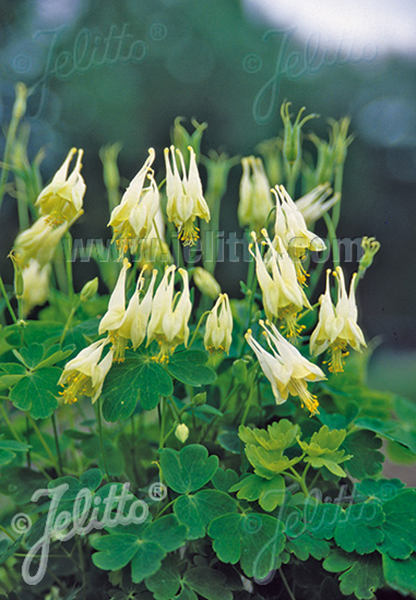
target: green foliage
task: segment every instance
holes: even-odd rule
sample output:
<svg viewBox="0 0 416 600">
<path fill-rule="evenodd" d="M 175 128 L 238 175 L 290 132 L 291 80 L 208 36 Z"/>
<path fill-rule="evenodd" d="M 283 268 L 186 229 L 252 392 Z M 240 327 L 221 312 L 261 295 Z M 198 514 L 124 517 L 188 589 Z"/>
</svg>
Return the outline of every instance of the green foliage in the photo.
<svg viewBox="0 0 416 600">
<path fill-rule="evenodd" d="M 105 382 L 103 390 L 103 416 L 109 423 L 129 418 L 133 413 L 139 401 L 142 409 L 149 410 L 154 409 L 158 404 L 161 396 L 170 396 L 173 392 L 173 384 L 171 379 L 164 369 L 157 363 L 150 361 L 147 356 L 139 355 L 128 355 L 123 363 L 113 366 Z M 129 385 L 125 386 L 128 380 Z"/>
<path fill-rule="evenodd" d="M 366 554 L 373 553 L 376 549 L 378 544 L 382 542 L 384 537 L 383 533 L 379 526 L 383 524 L 385 518 L 383 511 L 377 502 L 369 502 L 367 503 L 354 504 L 343 510 L 335 530 L 334 539 L 338 546 L 347 552 L 356 552 L 359 554 Z"/>
<path fill-rule="evenodd" d="M 187 526 L 188 530 L 187 538 L 191 540 L 200 538 L 205 536 L 207 527 L 216 518 L 224 514 L 237 512 L 237 506 L 234 500 L 228 494 L 215 490 L 208 489 L 199 491 L 193 495 L 191 494 L 183 495 L 177 498 L 174 504 L 174 512 L 179 522 Z"/>
<path fill-rule="evenodd" d="M 351 457 L 346 465 L 346 469 L 351 477 L 358 479 L 363 479 L 369 476 L 376 476 L 382 469 L 382 465 L 385 459 L 383 454 L 379 450 L 382 445 L 382 440 L 371 431 L 363 430 L 354 431 L 346 436 L 342 445 L 343 448 Z"/>
<path fill-rule="evenodd" d="M 334 573 L 342 573 L 339 578 L 341 592 L 346 595 L 353 594 L 360 600 L 372 600 L 376 598 L 374 592 L 384 585 L 384 579 L 381 558 L 376 554 L 370 554 L 363 556 L 354 553 L 348 554 L 341 550 L 333 550 L 330 555 L 323 563 L 323 567 L 328 571 Z"/>
<path fill-rule="evenodd" d="M 115 533 L 95 539 L 92 546 L 99 551 L 92 555 L 93 563 L 99 568 L 105 570 L 114 570 L 121 569 L 131 562 L 131 575 L 134 583 L 139 583 L 159 570 L 163 559 L 168 553 L 178 549 L 183 545 L 186 535 L 186 527 L 177 523 L 175 516 L 167 515 L 152 523 L 138 526 L 136 533 Z"/>
<path fill-rule="evenodd" d="M 239 481 L 230 488 L 229 492 L 237 492 L 238 499 L 244 499 L 250 501 L 259 501 L 259 505 L 267 512 L 271 512 L 279 505 L 283 503 L 285 496 L 285 481 L 282 475 L 277 475 L 270 479 L 265 479 L 255 474 L 250 474 Z"/>
<path fill-rule="evenodd" d="M 186 494 L 196 491 L 202 487 L 211 480 L 218 468 L 219 461 L 217 456 L 208 456 L 208 450 L 203 446 L 194 444 L 185 447 L 179 452 L 167 447 L 160 451 L 160 463 L 161 469 L 164 479 L 169 487 L 177 493 Z"/>
<path fill-rule="evenodd" d="M 352 457 L 349 455 L 345 455 L 345 450 L 338 450 L 345 438 L 346 434 L 345 430 L 331 430 L 325 425 L 318 431 L 313 434 L 309 443 L 303 442 L 298 437 L 298 442 L 302 449 L 307 455 L 305 461 L 315 468 L 319 468 L 326 467 L 332 473 L 340 477 L 346 476 L 345 471 L 338 465 Z"/>
<path fill-rule="evenodd" d="M 216 373 L 210 367 L 204 366 L 209 356 L 204 352 L 195 350 L 188 350 L 175 353 L 169 361 L 167 368 L 172 377 L 185 384 L 198 387 L 204 385 L 212 384 L 216 378 Z"/>
<path fill-rule="evenodd" d="M 11 389 L 10 398 L 15 407 L 23 411 L 28 411 L 34 419 L 44 419 L 51 416 L 58 406 L 58 381 L 62 372 L 59 368 L 53 367 L 48 367 L 34 371 L 30 371 Z"/>
<path fill-rule="evenodd" d="M 26 452 L 32 447 L 24 443 L 13 440 L 5 440 L 1 439 L 4 436 L 0 435 L 0 466 L 3 466 L 10 463 L 16 456 L 16 453 L 22 452 Z"/>
</svg>

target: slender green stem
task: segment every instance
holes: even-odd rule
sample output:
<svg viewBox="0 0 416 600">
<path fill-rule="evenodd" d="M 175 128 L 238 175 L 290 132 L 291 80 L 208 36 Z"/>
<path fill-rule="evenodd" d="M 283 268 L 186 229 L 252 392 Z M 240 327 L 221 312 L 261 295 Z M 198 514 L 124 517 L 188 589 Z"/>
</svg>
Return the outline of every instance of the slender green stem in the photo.
<svg viewBox="0 0 416 600">
<path fill-rule="evenodd" d="M 339 247 L 337 238 L 336 234 L 336 230 L 330 216 L 329 216 L 327 212 L 324 216 L 324 218 L 327 228 L 330 240 L 332 245 L 333 257 L 333 261 L 334 267 L 339 266 L 340 262 L 339 251 Z"/>
<path fill-rule="evenodd" d="M 293 479 L 298 482 L 302 490 L 306 496 L 309 496 L 309 491 L 306 485 L 305 481 L 302 476 L 299 475 L 295 469 L 291 466 L 289 467 L 290 471 L 294 474 L 286 473 L 285 474 Z"/>
<path fill-rule="evenodd" d="M 52 414 L 52 421 L 54 434 L 57 453 L 60 472 L 60 476 L 64 475 L 63 474 L 63 463 L 62 458 L 59 441 L 58 431 L 56 421 L 55 414 Z"/>
<path fill-rule="evenodd" d="M 60 474 L 60 469 L 53 454 L 50 449 L 44 437 L 36 423 L 36 422 L 28 413 L 27 415 L 33 428 L 34 428 L 35 432 L 39 439 L 54 467 L 59 476 Z"/>
<path fill-rule="evenodd" d="M 7 307 L 14 324 L 15 324 L 19 321 L 18 320 L 10 303 L 5 287 L 2 279 L 0 274 L 0 289 L 2 293 Z"/>
<path fill-rule="evenodd" d="M 14 542 L 18 539 L 12 534 L 8 531 L 4 527 L 0 525 L 0 531 L 2 531 L 4 533 Z"/>
<path fill-rule="evenodd" d="M 173 505 L 176 500 L 176 497 L 175 499 L 171 501 L 167 504 L 165 505 L 161 511 L 157 513 L 157 518 L 159 518 L 169 507 Z"/>
<path fill-rule="evenodd" d="M 100 445 L 103 462 L 104 468 L 108 481 L 111 481 L 111 479 L 108 468 L 106 458 L 104 447 L 103 435 L 102 426 L 101 403 L 101 398 L 98 398 L 97 403 L 97 413 L 99 433 Z"/>
<path fill-rule="evenodd" d="M 296 600 L 296 598 L 293 593 L 289 585 L 281 567 L 278 570 L 282 580 L 285 588 L 289 596 L 290 600 Z"/>
<path fill-rule="evenodd" d="M 0 404 L 0 411 L 11 433 L 16 440 L 16 441 L 21 442 L 21 438 L 17 432 L 9 418 L 5 409 L 2 401 Z M 1 400 L 9 400 L 9 398 L 1 396 Z"/>
<path fill-rule="evenodd" d="M 344 164 L 339 164 L 336 168 L 335 172 L 334 189 L 334 194 L 340 193 L 340 199 L 334 206 L 332 210 L 332 221 L 334 225 L 335 231 L 339 223 L 340 218 L 341 206 L 342 194 L 343 176 Z"/>
<path fill-rule="evenodd" d="M 72 237 L 68 230 L 65 234 L 64 251 L 65 262 L 66 274 L 67 287 L 69 298 L 72 299 L 74 295 L 73 281 L 72 268 Z"/>
<path fill-rule="evenodd" d="M 79 306 L 80 306 L 81 300 L 80 301 L 79 297 L 71 309 L 70 313 L 68 317 L 61 335 L 59 343 L 61 347 L 62 346 L 64 342 L 67 333 L 72 322 L 72 320 Z"/>
<path fill-rule="evenodd" d="M 161 398 L 159 414 L 160 424 L 159 445 L 159 449 L 162 449 L 164 445 L 165 441 L 165 437 L 166 417 L 166 401 L 165 396 Z"/>
<path fill-rule="evenodd" d="M 30 445 L 30 438 L 29 421 L 27 415 L 26 416 L 26 439 L 27 445 Z M 28 449 L 27 454 L 27 464 L 28 468 L 31 468 L 31 458 L 30 449 Z"/>
<path fill-rule="evenodd" d="M 191 348 L 193 343 L 194 343 L 195 339 L 203 320 L 205 317 L 207 315 L 211 312 L 209 311 L 205 311 L 201 316 L 195 329 L 193 335 L 189 344 L 188 349 Z"/>
<path fill-rule="evenodd" d="M 1 171 L 0 180 L 0 209 L 1 209 L 6 187 L 8 177 L 8 173 L 10 169 L 11 154 L 16 135 L 17 128 L 21 118 L 24 115 L 20 114 L 16 114 L 15 110 L 13 110 L 13 114 L 10 123 L 7 134 L 3 162 L 3 166 Z"/>
</svg>

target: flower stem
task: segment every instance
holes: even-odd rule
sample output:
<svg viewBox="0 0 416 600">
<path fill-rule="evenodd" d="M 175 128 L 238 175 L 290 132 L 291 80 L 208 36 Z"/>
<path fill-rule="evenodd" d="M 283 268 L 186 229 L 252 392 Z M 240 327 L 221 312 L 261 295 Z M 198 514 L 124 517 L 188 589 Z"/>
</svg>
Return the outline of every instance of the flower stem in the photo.
<svg viewBox="0 0 416 600">
<path fill-rule="evenodd" d="M 100 443 L 101 452 L 103 461 L 104 468 L 108 481 L 111 481 L 111 479 L 108 468 L 104 448 L 103 436 L 102 427 L 101 404 L 101 400 L 102 399 L 98 398 L 97 403 L 97 413 L 99 433 Z"/>
<path fill-rule="evenodd" d="M 51 416 L 52 421 L 54 434 L 57 453 L 59 466 L 61 475 L 63 474 L 63 464 L 61 452 L 60 448 L 59 439 L 56 421 L 55 414 L 52 414 L 52 418 Z"/>
</svg>

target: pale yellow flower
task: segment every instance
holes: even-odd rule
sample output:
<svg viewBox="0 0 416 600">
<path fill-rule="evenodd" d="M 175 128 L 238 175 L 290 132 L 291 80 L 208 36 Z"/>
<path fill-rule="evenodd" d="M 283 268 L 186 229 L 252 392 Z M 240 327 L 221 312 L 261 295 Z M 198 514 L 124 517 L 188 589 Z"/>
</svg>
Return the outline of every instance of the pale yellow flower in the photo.
<svg viewBox="0 0 416 600">
<path fill-rule="evenodd" d="M 77 148 L 72 148 L 69 152 L 64 162 L 53 178 L 50 184 L 45 187 L 36 200 L 36 204 L 39 208 L 41 215 L 47 216 L 50 221 L 53 225 L 59 225 L 64 222 L 71 222 L 82 210 L 83 198 L 85 193 L 86 187 L 85 183 L 80 172 L 82 167 L 81 161 L 83 154 L 83 149 L 78 150 L 78 154 L 75 166 L 68 178 L 68 169 L 73 156 L 77 152 Z"/>
<path fill-rule="evenodd" d="M 339 201 L 341 196 L 337 193 L 331 196 L 332 189 L 328 183 L 327 184 L 318 185 L 318 186 L 297 200 L 295 202 L 296 207 L 300 210 L 307 226 L 312 225 L 318 220 L 331 208 Z"/>
<path fill-rule="evenodd" d="M 179 149 L 176 149 L 177 158 L 175 155 L 175 147 L 172 145 L 164 151 L 166 167 L 166 171 L 167 217 L 169 221 L 174 223 L 178 230 L 179 237 L 184 243 L 184 245 L 194 245 L 198 237 L 198 229 L 195 225 L 195 219 L 198 217 L 203 219 L 208 223 L 210 219 L 210 213 L 209 208 L 203 195 L 203 191 L 196 161 L 195 153 L 191 146 L 187 147 L 190 153 L 189 171 L 186 175 L 186 168 L 183 156 Z M 179 160 L 182 172 L 182 179 L 179 173 L 177 160 Z"/>
<path fill-rule="evenodd" d="M 320 310 L 318 323 L 310 338 L 310 349 L 312 354 L 316 356 L 328 349 L 330 353 L 329 370 L 335 373 L 343 371 L 343 358 L 348 354 L 347 349 L 348 345 L 357 351 L 361 351 L 361 346 L 366 346 L 365 340 L 362 331 L 357 323 L 358 313 L 355 298 L 355 279 L 358 274 L 354 273 L 351 279 L 349 295 L 347 295 L 344 276 L 342 269 L 339 265 L 334 273 L 338 283 L 338 300 L 335 308 L 332 304 L 330 292 L 329 276 L 331 272 L 328 268 L 326 275 L 326 291 L 320 298 Z"/>
<path fill-rule="evenodd" d="M 284 320 L 287 335 L 296 337 L 302 328 L 297 325 L 296 316 L 303 306 L 310 308 L 309 302 L 297 278 L 296 269 L 294 264 L 280 240 L 276 238 L 275 243 L 278 247 L 277 252 L 264 228 L 262 234 L 268 247 L 268 256 L 267 265 L 261 254 L 255 232 L 251 233 L 255 248 L 255 253 L 250 249 L 251 254 L 255 258 L 257 279 L 262 291 L 264 308 L 268 319 L 278 318 Z"/>
<path fill-rule="evenodd" d="M 25 317 L 34 307 L 43 305 L 48 300 L 49 292 L 49 287 L 51 270 L 51 266 L 47 264 L 43 266 L 39 264 L 37 260 L 30 258 L 26 267 L 22 269 L 23 285 L 23 293 L 22 297 L 23 307 L 23 316 Z"/>
<path fill-rule="evenodd" d="M 188 274 L 186 270 L 179 268 L 178 272 L 182 278 L 183 286 L 182 292 L 174 294 L 174 283 L 176 271 L 176 267 L 174 265 L 166 267 L 164 275 L 155 293 L 147 333 L 147 346 L 155 339 L 160 345 L 160 352 L 156 360 L 161 362 L 167 361 L 178 345 L 181 344 L 187 345 L 189 334 L 188 322 L 192 311 L 192 305 L 190 297 Z"/>
<path fill-rule="evenodd" d="M 268 322 L 269 330 L 262 320 L 260 322 L 272 353 L 267 352 L 253 337 L 250 329 L 245 335 L 245 339 L 256 354 L 263 372 L 271 384 L 277 405 L 285 402 L 289 395 L 300 397 L 303 406 L 305 405 L 312 414 L 318 412 L 318 404 L 316 396 L 312 395 L 307 388 L 307 382 L 323 380 L 325 376 L 322 370 L 316 365 L 307 360 L 295 347 L 282 336 L 273 324 Z"/>
<path fill-rule="evenodd" d="M 283 186 L 276 186 L 272 191 L 276 197 L 275 237 L 273 241 L 275 248 L 279 238 L 294 261 L 296 268 L 298 280 L 302 284 L 306 283 L 307 274 L 302 265 L 302 261 L 304 257 L 306 248 L 313 251 L 321 251 L 327 248 L 324 241 L 314 233 L 308 230 L 305 220 L 301 212 Z"/>
<path fill-rule="evenodd" d="M 147 327 L 152 307 L 153 299 L 153 292 L 157 274 L 157 270 L 153 271 L 152 277 L 144 297 L 140 301 L 140 297 L 145 281 L 143 274 L 145 268 L 139 275 L 135 291 L 129 302 L 122 324 L 118 330 L 118 335 L 132 342 L 132 346 L 134 350 L 143 343 L 146 335 Z"/>
<path fill-rule="evenodd" d="M 189 429 L 186 424 L 182 423 L 181 423 L 177 425 L 175 432 L 175 436 L 181 443 L 185 443 L 189 436 Z"/>
<path fill-rule="evenodd" d="M 42 216 L 30 227 L 17 235 L 14 244 L 13 253 L 18 263 L 22 266 L 26 266 L 31 259 L 35 259 L 41 267 L 49 263 L 52 259 L 57 246 L 63 236 L 68 229 L 69 223 L 64 223 L 57 227 L 53 227 L 48 217 Z"/>
<path fill-rule="evenodd" d="M 151 230 L 153 225 L 153 221 L 160 207 L 160 200 L 158 188 L 154 178 L 154 173 L 151 166 L 155 158 L 155 152 L 153 148 L 150 148 L 148 157 L 143 166 L 131 182 L 124 194 L 119 205 L 114 208 L 111 214 L 108 225 L 113 228 L 113 239 L 122 254 L 126 253 L 129 248 L 132 253 L 137 250 L 138 244 Z M 148 180 L 148 185 L 145 187 L 146 180 Z"/>
<path fill-rule="evenodd" d="M 251 156 L 242 159 L 243 174 L 240 184 L 240 199 L 238 207 L 238 218 L 241 227 L 248 226 L 258 232 L 261 228 L 265 227 L 268 216 L 273 207 L 273 202 L 269 182 L 267 178 L 261 158 L 257 158 Z"/>
<path fill-rule="evenodd" d="M 204 341 L 205 348 L 210 351 L 220 350 L 228 354 L 232 341 L 233 320 L 228 295 L 224 294 L 220 294 L 214 306 L 208 315 L 206 323 Z"/>
<path fill-rule="evenodd" d="M 105 378 L 112 365 L 113 357 L 113 352 L 111 348 L 102 360 L 101 358 L 104 347 L 109 343 L 109 339 L 107 338 L 95 342 L 83 350 L 73 359 L 67 363 L 59 380 L 58 384 L 64 387 L 64 391 L 58 393 L 63 396 L 65 403 L 74 403 L 83 395 L 91 397 L 93 403 L 97 400 L 101 393 Z"/>
</svg>

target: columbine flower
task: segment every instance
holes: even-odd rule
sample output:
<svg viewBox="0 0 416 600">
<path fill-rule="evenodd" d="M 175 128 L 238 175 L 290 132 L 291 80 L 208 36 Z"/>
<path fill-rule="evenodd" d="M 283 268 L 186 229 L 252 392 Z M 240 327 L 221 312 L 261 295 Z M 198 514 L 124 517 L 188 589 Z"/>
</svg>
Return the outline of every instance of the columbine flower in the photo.
<svg viewBox="0 0 416 600">
<path fill-rule="evenodd" d="M 153 148 L 150 148 L 148 157 L 143 166 L 138 173 L 133 179 L 122 197 L 120 204 L 113 209 L 108 225 L 113 228 L 113 239 L 122 254 L 126 253 L 129 248 L 131 252 L 136 252 L 139 241 L 147 235 L 150 231 L 155 217 L 160 205 L 159 193 L 157 185 L 154 179 L 154 173 L 151 167 L 155 157 L 155 152 Z M 147 178 L 149 181 L 149 185 L 144 187 Z"/>
<path fill-rule="evenodd" d="M 151 311 L 153 299 L 153 292 L 157 274 L 157 270 L 153 271 L 152 277 L 147 290 L 142 300 L 140 302 L 140 295 L 144 285 L 145 281 L 143 274 L 144 268 L 139 276 L 135 291 L 129 302 L 122 324 L 118 330 L 118 335 L 127 340 L 131 340 L 134 351 L 144 340 Z"/>
<path fill-rule="evenodd" d="M 169 155 L 169 149 L 165 148 L 167 206 L 166 208 L 168 220 L 174 223 L 178 230 L 180 238 L 184 243 L 184 245 L 194 245 L 198 237 L 198 228 L 194 225 L 195 218 L 200 217 L 209 223 L 210 217 L 210 212 L 204 196 L 196 162 L 195 153 L 191 146 L 187 147 L 190 153 L 190 163 L 188 175 L 186 175 L 186 168 L 183 156 L 177 148 L 176 153 L 181 164 L 182 176 L 181 180 L 178 168 L 177 159 L 175 155 L 175 148 L 172 144 L 170 148 L 171 159 Z"/>
<path fill-rule="evenodd" d="M 309 361 L 291 344 L 281 335 L 273 324 L 268 323 L 270 330 L 265 326 L 264 321 L 260 322 L 272 353 L 267 352 L 252 336 L 252 331 L 248 330 L 245 335 L 245 339 L 255 353 L 265 376 L 270 381 L 277 405 L 285 402 L 289 396 L 299 396 L 303 408 L 304 404 L 312 414 L 316 413 L 318 408 L 317 398 L 310 393 L 307 388 L 307 382 L 325 379 L 325 375 L 319 367 Z"/>
<path fill-rule="evenodd" d="M 262 229 L 262 234 L 269 249 L 267 265 L 272 273 L 269 273 L 260 251 L 254 231 L 251 233 L 255 247 L 255 253 L 252 252 L 252 244 L 249 249 L 256 262 L 256 272 L 258 281 L 263 294 L 263 303 L 267 317 L 270 321 L 274 318 L 284 319 L 287 335 L 296 337 L 303 327 L 297 325 L 296 316 L 303 306 L 310 308 L 309 301 L 298 282 L 295 267 L 290 257 L 278 238 L 274 241 L 278 247 L 277 252 L 272 244 L 266 230 Z"/>
<path fill-rule="evenodd" d="M 206 295 L 212 299 L 216 299 L 221 292 L 221 288 L 219 284 L 211 273 L 201 267 L 196 267 L 193 272 L 193 276 L 194 282 L 197 287 L 201 293 Z"/>
<path fill-rule="evenodd" d="M 147 346 L 155 339 L 160 345 L 160 354 L 154 359 L 160 362 L 166 362 L 175 349 L 180 344 L 187 345 L 189 334 L 188 322 L 192 308 L 192 304 L 190 298 L 188 274 L 186 270 L 179 268 L 178 271 L 182 278 L 183 284 L 183 289 L 181 293 L 177 293 L 174 298 L 174 283 L 176 267 L 173 265 L 165 268 L 165 273 L 156 291 L 154 296 L 150 320 L 147 333 Z"/>
<path fill-rule="evenodd" d="M 276 186 L 273 190 L 276 200 L 275 239 L 279 238 L 294 260 L 299 281 L 303 285 L 306 281 L 307 274 L 303 268 L 301 261 L 304 255 L 306 249 L 317 251 L 321 251 L 327 248 L 324 241 L 315 234 L 308 230 L 303 215 L 283 186 Z"/>
<path fill-rule="evenodd" d="M 83 149 L 78 150 L 78 154 L 75 167 L 68 178 L 68 168 L 73 156 L 77 152 L 77 148 L 72 148 L 69 152 L 64 162 L 53 178 L 50 184 L 43 189 L 36 201 L 36 206 L 38 206 L 41 214 L 47 216 L 50 222 L 55 225 L 59 225 L 64 222 L 72 221 L 82 210 L 83 197 L 87 188 L 80 172 L 82 167 L 81 161 L 83 154 Z"/>
<path fill-rule="evenodd" d="M 214 306 L 208 315 L 205 329 L 204 344 L 206 349 L 211 352 L 217 350 L 228 353 L 231 345 L 232 339 L 233 320 L 228 295 L 226 294 L 220 294 Z"/>
<path fill-rule="evenodd" d="M 339 201 L 341 196 L 337 193 L 330 197 L 332 190 L 329 184 L 318 185 L 318 186 L 300 198 L 295 203 L 296 207 L 300 210 L 307 226 L 311 225 L 321 218 L 323 215 Z"/>
<path fill-rule="evenodd" d="M 165 238 L 165 224 L 162 211 L 160 205 L 159 206 L 154 218 L 151 229 L 141 241 L 140 246 L 140 251 L 137 259 L 141 267 L 152 265 L 156 263 L 172 264 L 173 260 L 170 250 Z"/>
<path fill-rule="evenodd" d="M 240 185 L 240 200 L 238 208 L 238 215 L 240 226 L 249 226 L 258 232 L 266 223 L 268 215 L 273 208 L 273 203 L 268 180 L 261 159 L 251 156 L 242 159 L 243 174 Z"/>
<path fill-rule="evenodd" d="M 69 227 L 68 223 L 61 224 L 58 228 L 54 228 L 47 217 L 40 217 L 31 227 L 25 230 L 18 235 L 14 243 L 13 252 L 15 258 L 21 266 L 27 265 L 30 259 L 34 259 L 42 266 L 48 264 L 52 259 L 56 248 L 59 242 Z"/>
<path fill-rule="evenodd" d="M 355 280 L 357 273 L 353 274 L 350 285 L 349 295 L 347 295 L 342 268 L 338 266 L 334 273 L 338 282 L 338 300 L 335 308 L 332 304 L 329 281 L 330 269 L 327 270 L 326 279 L 326 291 L 320 298 L 320 310 L 318 323 L 310 338 L 310 349 L 312 354 L 316 356 L 328 349 L 330 353 L 329 370 L 335 373 L 343 371 L 343 357 L 348 355 L 347 348 L 349 344 L 355 351 L 361 351 L 361 346 L 366 346 L 363 334 L 357 323 L 358 312 L 355 300 Z"/>
<path fill-rule="evenodd" d="M 120 361 L 124 360 L 124 352 L 127 344 L 127 340 L 119 335 L 118 331 L 124 322 L 126 313 L 125 296 L 126 274 L 131 265 L 127 259 L 124 259 L 122 268 L 119 275 L 116 285 L 110 297 L 107 311 L 100 321 L 99 328 L 99 334 L 107 332 L 112 343 L 115 354 L 114 361 Z"/>
<path fill-rule="evenodd" d="M 49 283 L 51 270 L 51 266 L 47 264 L 43 266 L 39 264 L 37 260 L 31 258 L 29 261 L 27 266 L 22 270 L 23 284 L 23 293 L 22 297 L 23 305 L 23 314 L 24 318 L 35 306 L 40 306 L 48 300 L 49 290 Z"/>
<path fill-rule="evenodd" d="M 67 363 L 59 380 L 58 384 L 64 387 L 64 391 L 58 393 L 63 396 L 65 403 L 74 403 L 83 395 L 91 397 L 93 403 L 96 401 L 101 393 L 105 378 L 112 364 L 113 356 L 113 352 L 111 348 L 104 358 L 100 361 L 104 348 L 108 343 L 110 339 L 106 338 L 95 342 L 83 350 L 73 359 Z"/>
</svg>

